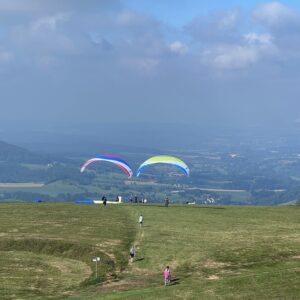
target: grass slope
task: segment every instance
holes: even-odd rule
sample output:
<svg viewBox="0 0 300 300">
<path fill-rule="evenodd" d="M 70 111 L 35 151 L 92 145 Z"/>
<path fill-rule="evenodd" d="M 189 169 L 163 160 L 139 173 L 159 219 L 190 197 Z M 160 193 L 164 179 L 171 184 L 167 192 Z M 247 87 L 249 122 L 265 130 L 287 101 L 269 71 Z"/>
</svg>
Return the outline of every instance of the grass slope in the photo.
<svg viewBox="0 0 300 300">
<path fill-rule="evenodd" d="M 115 274 L 127 266 L 127 250 L 135 236 L 135 226 L 128 213 L 115 206 L 105 207 L 93 205 L 30 203 L 0 203 L 0 299 L 41 299 L 66 297 L 108 278 L 114 278 Z M 101 256 L 101 261 L 98 280 L 95 280 L 95 265 L 92 261 L 93 256 Z"/>
<path fill-rule="evenodd" d="M 238 207 L 172 206 L 168 208 L 156 206 L 137 205 L 107 206 L 91 206 L 68 204 L 2 204 L 0 206 L 0 294 L 3 299 L 77 299 L 225 299 L 299 299 L 300 289 L 300 236 L 299 207 Z M 92 255 L 99 255 L 105 260 L 101 266 L 101 282 L 94 281 L 94 265 L 90 262 Z M 174 280 L 171 286 L 165 287 L 162 282 L 162 270 L 169 263 L 174 273 Z M 127 252 L 134 239 L 137 250 L 137 260 L 127 266 Z M 145 223 L 142 229 L 138 228 L 137 220 L 140 213 L 144 215 Z"/>
<path fill-rule="evenodd" d="M 300 235 L 299 208 L 291 207 L 280 208 L 276 207 L 173 207 L 166 208 L 150 206 L 146 207 L 132 207 L 136 215 L 141 211 L 145 217 L 145 225 L 137 236 L 138 255 L 139 260 L 129 266 L 128 274 L 124 274 L 124 279 L 115 284 L 108 285 L 108 290 L 103 292 L 102 285 L 97 291 L 100 295 L 93 295 L 90 299 L 299 299 L 300 289 L 299 283 L 300 277 Z M 165 288 L 162 284 L 162 270 L 166 264 L 171 265 L 176 280 L 173 285 Z"/>
</svg>

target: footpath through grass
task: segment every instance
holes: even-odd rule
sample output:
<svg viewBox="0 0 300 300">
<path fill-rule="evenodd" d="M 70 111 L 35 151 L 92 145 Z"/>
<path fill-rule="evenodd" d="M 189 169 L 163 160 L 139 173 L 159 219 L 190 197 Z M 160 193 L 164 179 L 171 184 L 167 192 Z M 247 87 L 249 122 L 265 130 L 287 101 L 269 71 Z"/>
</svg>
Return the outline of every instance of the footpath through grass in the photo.
<svg viewBox="0 0 300 300">
<path fill-rule="evenodd" d="M 137 241 L 138 254 L 137 261 L 132 264 L 124 275 L 124 279 L 114 284 L 99 287 L 97 291 L 100 295 L 93 294 L 92 299 L 243 299 L 300 299 L 300 207 L 234 207 L 172 206 L 168 208 L 151 206 L 133 206 L 125 207 L 134 213 L 136 220 L 140 212 L 145 216 L 145 223 L 142 229 L 138 232 Z M 170 265 L 175 277 L 172 286 L 163 287 L 162 271 L 166 265 Z"/>
<path fill-rule="evenodd" d="M 125 205 L 116 206 L 61 204 L 8 204 L 0 203 L 0 299 L 71 299 L 75 300 L 124 299 L 300 299 L 300 207 L 235 207 L 175 206 Z M 174 274 L 174 280 L 170 286 L 163 286 L 162 270 L 169 264 Z M 100 282 L 94 281 L 94 265 L 90 259 L 95 255 L 99 255 L 103 260 L 100 269 Z M 136 261 L 128 265 L 128 250 L 134 239 L 137 251 Z M 137 222 L 140 213 L 144 214 L 145 222 L 143 227 L 139 229 Z"/>
</svg>

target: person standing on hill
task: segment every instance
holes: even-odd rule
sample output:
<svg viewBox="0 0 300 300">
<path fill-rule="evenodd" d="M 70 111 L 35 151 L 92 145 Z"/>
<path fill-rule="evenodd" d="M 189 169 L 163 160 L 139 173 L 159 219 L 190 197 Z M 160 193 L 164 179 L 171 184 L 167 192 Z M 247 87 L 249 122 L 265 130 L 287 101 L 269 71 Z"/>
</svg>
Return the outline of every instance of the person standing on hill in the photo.
<svg viewBox="0 0 300 300">
<path fill-rule="evenodd" d="M 142 213 L 139 217 L 139 221 L 140 227 L 142 227 L 144 220 Z"/>
<path fill-rule="evenodd" d="M 107 201 L 105 194 L 102 198 L 103 204 L 105 207 L 107 203 Z"/>
<path fill-rule="evenodd" d="M 169 285 L 171 281 L 171 272 L 169 266 L 166 266 L 165 270 L 164 271 L 164 280 L 165 286 Z"/>
<path fill-rule="evenodd" d="M 130 249 L 129 253 L 130 259 L 131 264 L 134 260 L 136 254 L 134 246 L 133 245 Z"/>
<path fill-rule="evenodd" d="M 165 199 L 165 207 L 168 207 L 169 205 L 169 198 L 167 196 Z"/>
</svg>

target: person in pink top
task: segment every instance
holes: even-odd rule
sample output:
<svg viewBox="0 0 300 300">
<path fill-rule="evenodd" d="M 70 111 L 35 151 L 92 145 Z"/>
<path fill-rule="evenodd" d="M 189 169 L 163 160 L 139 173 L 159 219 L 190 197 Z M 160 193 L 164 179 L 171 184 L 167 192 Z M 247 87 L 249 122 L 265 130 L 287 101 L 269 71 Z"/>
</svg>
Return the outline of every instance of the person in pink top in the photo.
<svg viewBox="0 0 300 300">
<path fill-rule="evenodd" d="M 171 279 L 171 272 L 169 266 L 167 266 L 164 271 L 164 279 L 165 285 L 166 287 L 169 283 L 170 285 Z"/>
</svg>

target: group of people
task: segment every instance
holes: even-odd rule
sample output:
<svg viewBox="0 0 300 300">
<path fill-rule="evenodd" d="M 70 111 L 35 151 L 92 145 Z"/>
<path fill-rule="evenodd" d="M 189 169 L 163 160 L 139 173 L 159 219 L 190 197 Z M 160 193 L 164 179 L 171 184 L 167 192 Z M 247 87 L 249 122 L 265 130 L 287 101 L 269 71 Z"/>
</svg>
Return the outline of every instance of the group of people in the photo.
<svg viewBox="0 0 300 300">
<path fill-rule="evenodd" d="M 131 203 L 142 203 L 144 204 L 145 202 L 145 205 L 148 201 L 147 199 L 143 197 L 139 199 L 137 195 L 135 196 L 130 198 L 129 201 Z"/>
<path fill-rule="evenodd" d="M 130 203 L 140 203 L 144 204 L 148 203 L 148 201 L 147 199 L 143 197 L 139 199 L 136 195 L 134 198 L 132 196 L 129 200 Z M 102 200 L 103 205 L 106 206 L 107 204 L 107 199 L 105 195 L 103 195 Z M 165 199 L 165 207 L 168 207 L 170 202 L 169 198 L 167 196 Z M 121 196 L 117 196 L 115 201 L 120 203 L 122 202 L 122 198 Z"/>
<path fill-rule="evenodd" d="M 169 266 L 166 266 L 163 273 L 164 277 L 164 282 L 165 286 L 169 285 L 171 282 L 171 271 Z M 129 259 L 131 263 L 133 263 L 136 256 L 136 250 L 134 245 L 132 245 L 129 251 Z M 144 218 L 142 214 L 140 214 L 138 221 L 138 222 L 140 225 L 140 227 L 142 227 L 144 222 Z"/>
<path fill-rule="evenodd" d="M 105 195 L 103 195 L 102 200 L 103 205 L 106 206 L 107 204 L 107 199 Z M 121 196 L 117 196 L 115 202 L 118 203 L 122 203 L 122 197 Z"/>
</svg>

